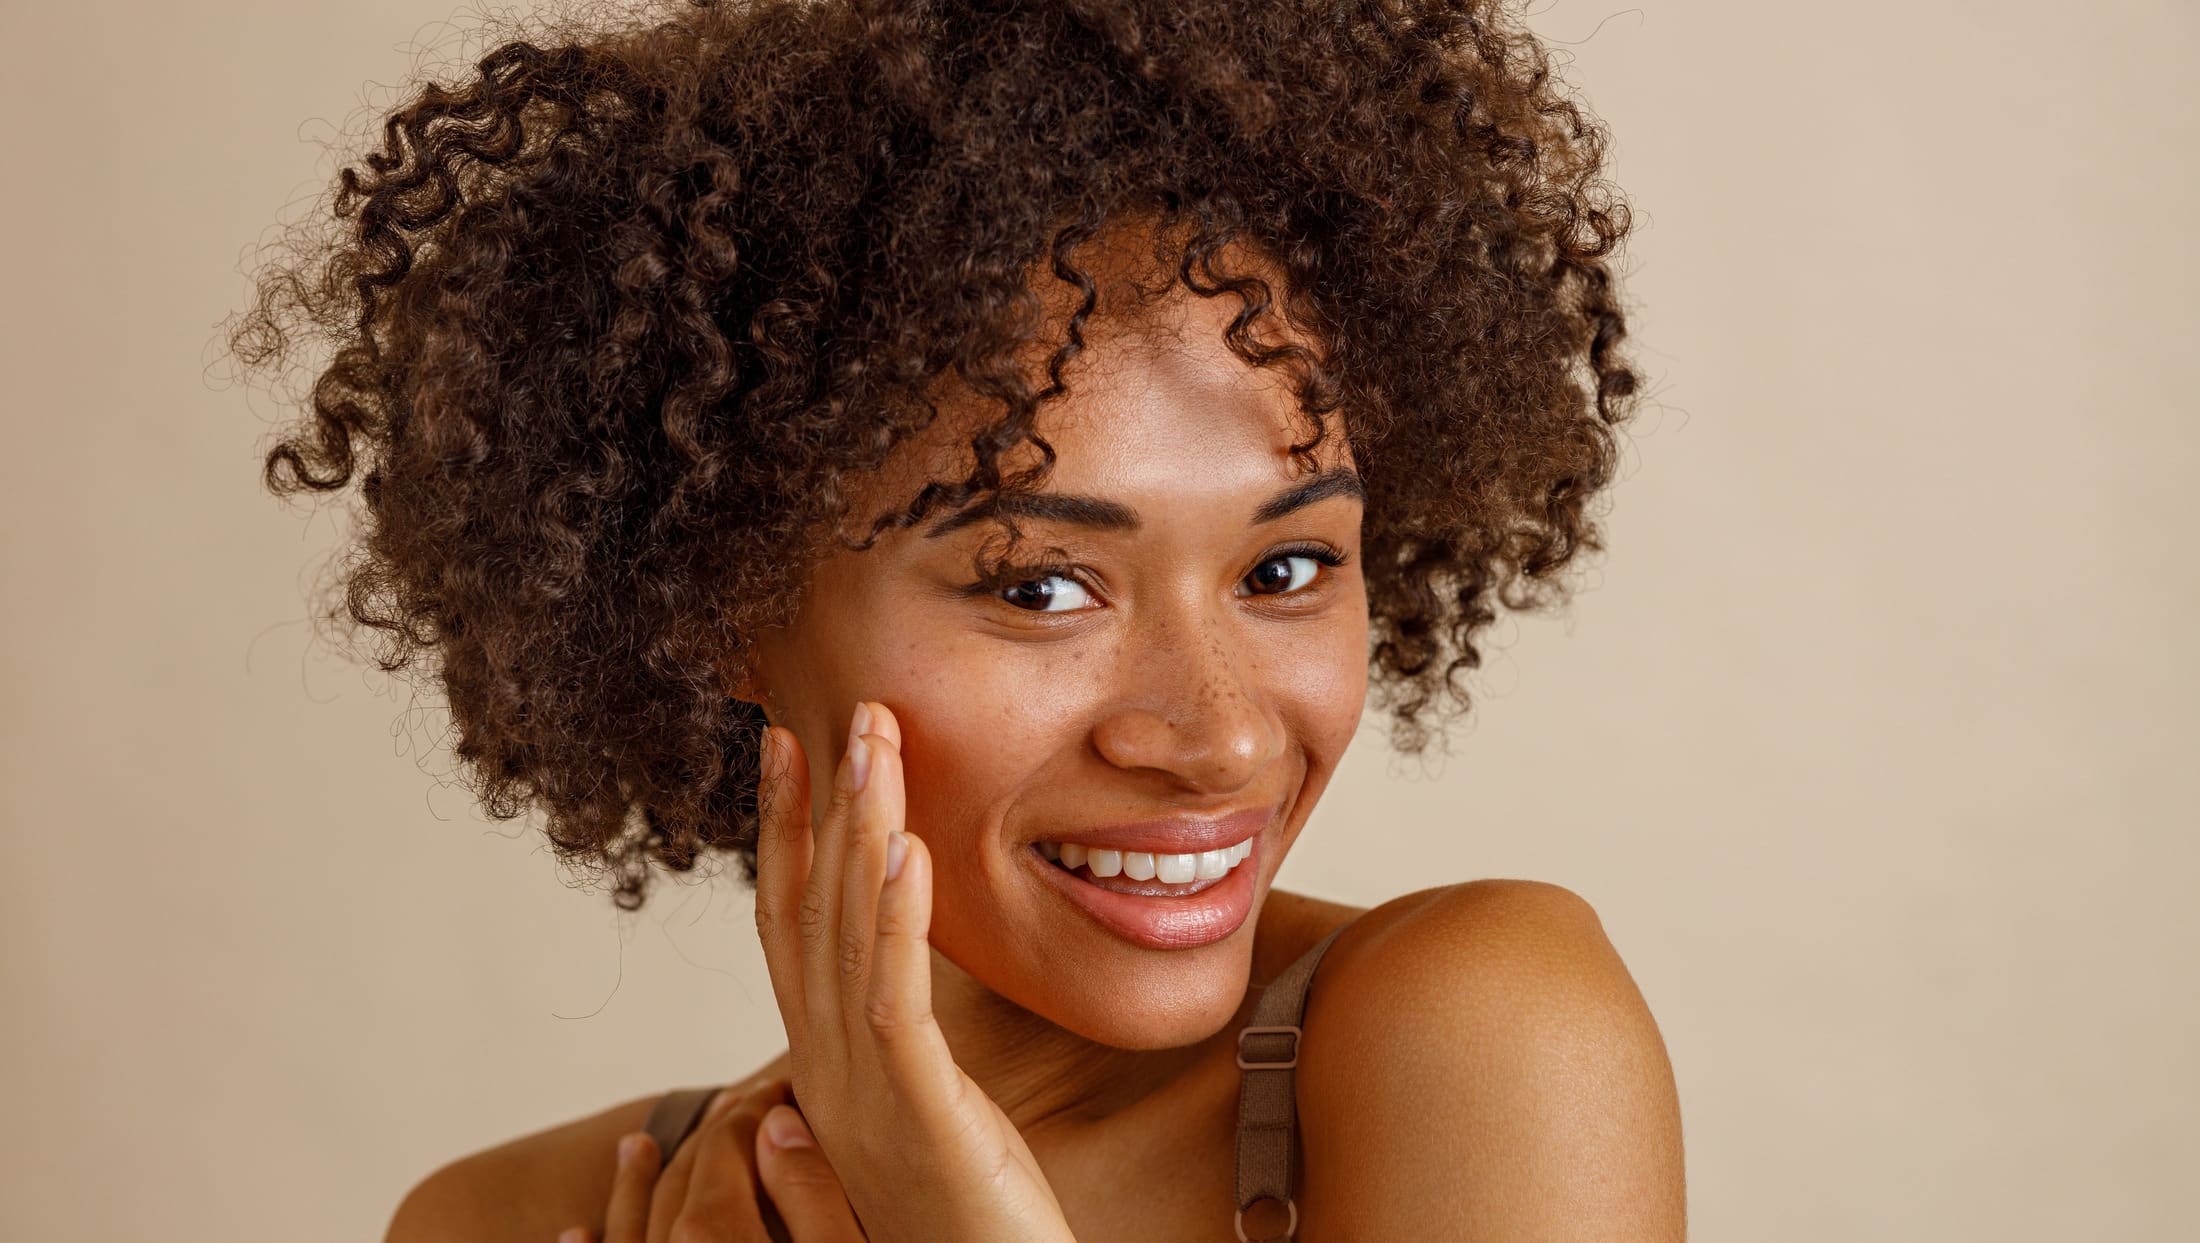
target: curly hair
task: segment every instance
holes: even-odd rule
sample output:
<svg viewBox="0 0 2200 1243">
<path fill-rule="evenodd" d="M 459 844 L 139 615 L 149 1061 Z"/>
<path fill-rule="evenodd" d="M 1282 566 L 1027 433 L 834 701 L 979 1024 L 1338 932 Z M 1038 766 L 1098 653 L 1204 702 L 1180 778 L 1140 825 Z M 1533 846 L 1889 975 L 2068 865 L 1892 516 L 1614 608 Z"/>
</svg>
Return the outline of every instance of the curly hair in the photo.
<svg viewBox="0 0 2200 1243">
<path fill-rule="evenodd" d="M 560 860 L 612 877 L 615 904 L 639 907 L 655 874 L 731 851 L 753 884 L 760 708 L 728 694 L 727 661 L 759 630 L 781 622 L 859 477 L 936 416 L 940 381 L 963 383 L 1000 412 L 968 440 L 975 466 L 874 517 L 870 533 L 1035 485 L 1053 460 L 1033 416 L 1062 391 L 1096 298 L 1078 250 L 1104 228 L 1146 217 L 1164 284 L 1241 302 L 1223 337 L 1252 366 L 1281 367 L 1313 429 L 1306 453 L 1349 411 L 1348 437 L 1369 494 L 1361 541 L 1370 610 L 1371 697 L 1390 709 L 1393 746 L 1425 749 L 1432 713 L 1465 713 L 1478 633 L 1507 608 L 1563 603 L 1562 569 L 1583 549 L 1602 550 L 1589 503 L 1611 479 L 1639 378 L 1617 350 L 1626 328 L 1608 261 L 1630 228 L 1627 208 L 1602 177 L 1606 131 L 1551 76 L 1547 52 L 1491 0 L 749 0 L 622 7 L 612 19 L 554 18 L 510 35 L 460 84 L 408 86 L 379 143 L 341 173 L 316 232 L 259 275 L 227 349 L 249 369 L 284 364 L 309 331 L 334 345 L 309 402 L 264 455 L 263 483 L 278 496 L 334 493 L 357 481 L 363 514 L 326 618 L 375 631 L 383 670 L 438 680 L 469 786 L 499 820 L 541 809 Z M 1081 298 L 1043 384 L 1021 360 L 1048 277 Z M 1319 346 L 1264 344 L 1255 328 L 1278 313 Z M 1020 443 L 1043 460 L 1004 474 L 999 456 Z"/>
</svg>

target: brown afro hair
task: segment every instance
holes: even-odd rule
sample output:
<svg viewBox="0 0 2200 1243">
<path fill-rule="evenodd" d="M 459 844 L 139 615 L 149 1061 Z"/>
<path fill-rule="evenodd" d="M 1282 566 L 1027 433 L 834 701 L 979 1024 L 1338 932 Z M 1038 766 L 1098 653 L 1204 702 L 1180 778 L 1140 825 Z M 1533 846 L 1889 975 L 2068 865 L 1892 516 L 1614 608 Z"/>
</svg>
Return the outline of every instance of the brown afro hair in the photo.
<svg viewBox="0 0 2200 1243">
<path fill-rule="evenodd" d="M 342 171 L 311 237 L 257 275 L 254 304 L 227 326 L 227 349 L 249 369 L 288 363 L 306 334 L 332 343 L 300 416 L 264 455 L 264 484 L 280 496 L 360 488 L 360 523 L 329 618 L 375 631 L 379 667 L 437 679 L 470 784 L 498 820 L 540 808 L 559 858 L 610 875 L 619 908 L 641 906 L 657 868 L 687 873 L 705 852 L 734 852 L 753 884 L 759 707 L 728 695 L 727 655 L 776 622 L 847 510 L 853 483 L 938 412 L 926 394 L 951 379 L 1000 411 L 969 440 L 974 468 L 873 519 L 870 533 L 1037 483 L 1053 453 L 1033 431 L 1095 299 L 1078 247 L 1123 220 L 1150 217 L 1164 285 L 1241 301 L 1224 339 L 1249 365 L 1285 367 L 1317 444 L 1339 409 L 1370 497 L 1361 537 L 1371 625 L 1371 698 L 1392 712 L 1392 745 L 1413 754 L 1470 702 L 1458 675 L 1479 666 L 1476 636 L 1498 613 L 1563 603 L 1563 567 L 1602 542 L 1587 505 L 1610 480 L 1639 379 L 1618 351 L 1625 323 L 1608 262 L 1629 230 L 1628 209 L 1601 177 L 1606 133 L 1552 77 L 1546 51 L 1495 3 L 1467 0 L 750 0 L 733 4 L 650 3 L 513 31 L 459 85 L 417 84 L 381 120 L 381 146 Z M 1040 380 L 1018 358 L 1034 338 L 1037 281 L 1084 295 Z M 1319 347 L 1263 344 L 1254 327 L 1277 313 Z M 1021 443 L 1041 450 L 1037 469 L 1004 474 L 999 457 Z"/>
</svg>

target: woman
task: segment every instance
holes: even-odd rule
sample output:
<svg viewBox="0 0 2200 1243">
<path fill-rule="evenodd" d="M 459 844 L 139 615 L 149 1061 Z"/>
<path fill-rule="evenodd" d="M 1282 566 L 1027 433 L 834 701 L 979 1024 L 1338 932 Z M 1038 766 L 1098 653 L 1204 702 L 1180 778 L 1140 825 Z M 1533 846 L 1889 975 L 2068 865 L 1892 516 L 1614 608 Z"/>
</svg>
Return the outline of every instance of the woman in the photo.
<svg viewBox="0 0 2200 1243">
<path fill-rule="evenodd" d="M 1560 887 L 1516 880 L 1436 885 L 1363 910 L 1270 887 L 1376 691 L 1402 750 L 1423 749 L 1497 607 L 1546 603 L 1577 549 L 1602 547 L 1585 508 L 1608 481 L 1635 377 L 1615 350 L 1625 328 L 1606 263 L 1628 222 L 1601 184 L 1602 132 L 1556 92 L 1540 48 L 1488 5 L 1467 0 L 1058 0 L 1054 3 L 762 0 L 655 12 L 618 31 L 575 24 L 500 46 L 462 88 L 423 87 L 334 205 L 353 227 L 274 276 L 233 342 L 251 363 L 286 358 L 290 328 L 344 325 L 304 422 L 267 454 L 267 482 L 281 493 L 361 485 L 367 524 L 347 585 L 350 618 L 384 636 L 383 667 L 435 669 L 466 761 L 494 815 L 540 810 L 563 857 L 604 869 L 623 908 L 645 901 L 653 874 L 731 853 L 748 881 L 789 1049 L 739 1082 L 647 1096 L 450 1163 L 405 1197 L 389 1239 L 1063 1240 L 1681 1238 L 1679 1107 L 1659 1032 L 1588 904 Z"/>
</svg>

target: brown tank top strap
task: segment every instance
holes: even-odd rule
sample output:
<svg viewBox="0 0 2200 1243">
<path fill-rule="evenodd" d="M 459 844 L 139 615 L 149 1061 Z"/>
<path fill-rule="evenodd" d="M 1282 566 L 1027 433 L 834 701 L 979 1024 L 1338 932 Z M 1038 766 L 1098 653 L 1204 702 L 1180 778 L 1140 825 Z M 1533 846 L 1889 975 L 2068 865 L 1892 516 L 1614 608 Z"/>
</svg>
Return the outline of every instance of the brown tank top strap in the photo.
<svg viewBox="0 0 2200 1243">
<path fill-rule="evenodd" d="M 1297 1064 L 1306 998 L 1316 967 L 1323 954 L 1351 921 L 1347 920 L 1314 945 L 1263 989 L 1247 1024 L 1239 1030 L 1237 1061 L 1241 1074 L 1236 1153 L 1234 1229 L 1239 1240 L 1252 1243 L 1244 1228 L 1245 1211 L 1261 1199 L 1272 1199 L 1284 1205 L 1289 1217 L 1283 1234 L 1269 1237 L 1281 1240 L 1294 1238 L 1298 1215 L 1292 1195 L 1292 1161 L 1296 1127 L 1294 1068 Z"/>
<path fill-rule="evenodd" d="M 669 1163 L 675 1151 L 694 1130 L 711 1099 L 723 1085 L 678 1089 L 667 1092 L 652 1108 L 643 1127 L 656 1140 L 663 1164 Z"/>
</svg>

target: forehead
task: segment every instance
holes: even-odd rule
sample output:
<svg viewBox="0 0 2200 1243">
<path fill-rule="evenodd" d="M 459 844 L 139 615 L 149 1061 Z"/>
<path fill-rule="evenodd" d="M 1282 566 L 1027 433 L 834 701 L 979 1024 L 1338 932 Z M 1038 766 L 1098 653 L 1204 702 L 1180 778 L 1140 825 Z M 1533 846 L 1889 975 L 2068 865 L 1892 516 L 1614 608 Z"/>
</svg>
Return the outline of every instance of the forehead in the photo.
<svg viewBox="0 0 2200 1243">
<path fill-rule="evenodd" d="M 1244 303 L 1232 293 L 1207 298 L 1192 292 L 1156 261 L 1146 235 L 1123 228 L 1080 247 L 1076 259 L 1097 284 L 1097 305 L 1082 327 L 1083 348 L 1062 369 L 1066 392 L 1050 399 L 1037 416 L 1037 429 L 1057 453 L 1042 490 L 1121 494 L 1228 495 L 1236 505 L 1247 492 L 1268 492 L 1305 474 L 1290 458 L 1289 446 L 1311 436 L 1312 421 L 1299 412 L 1287 366 L 1255 367 L 1232 352 L 1223 336 Z M 935 393 L 939 419 L 892 457 L 864 499 L 878 502 L 889 489 L 899 501 L 931 479 L 963 477 L 975 461 L 968 440 L 976 429 L 1000 415 L 1001 407 L 953 381 Z M 1045 361 L 1064 340 L 1082 291 L 1049 275 L 1033 284 L 1047 308 L 1045 325 L 1020 358 L 1032 383 L 1045 384 Z M 1320 357 L 1320 342 L 1296 329 L 1274 304 L 1248 331 L 1260 346 L 1299 345 Z M 1285 293 L 1281 273 L 1243 248 L 1223 252 L 1216 265 L 1230 274 L 1256 272 L 1267 279 L 1278 303 Z M 1334 413 L 1316 459 L 1324 466 L 1352 463 L 1342 413 Z M 1041 455 L 1027 442 L 1002 455 L 1004 472 L 1036 464 Z"/>
</svg>

